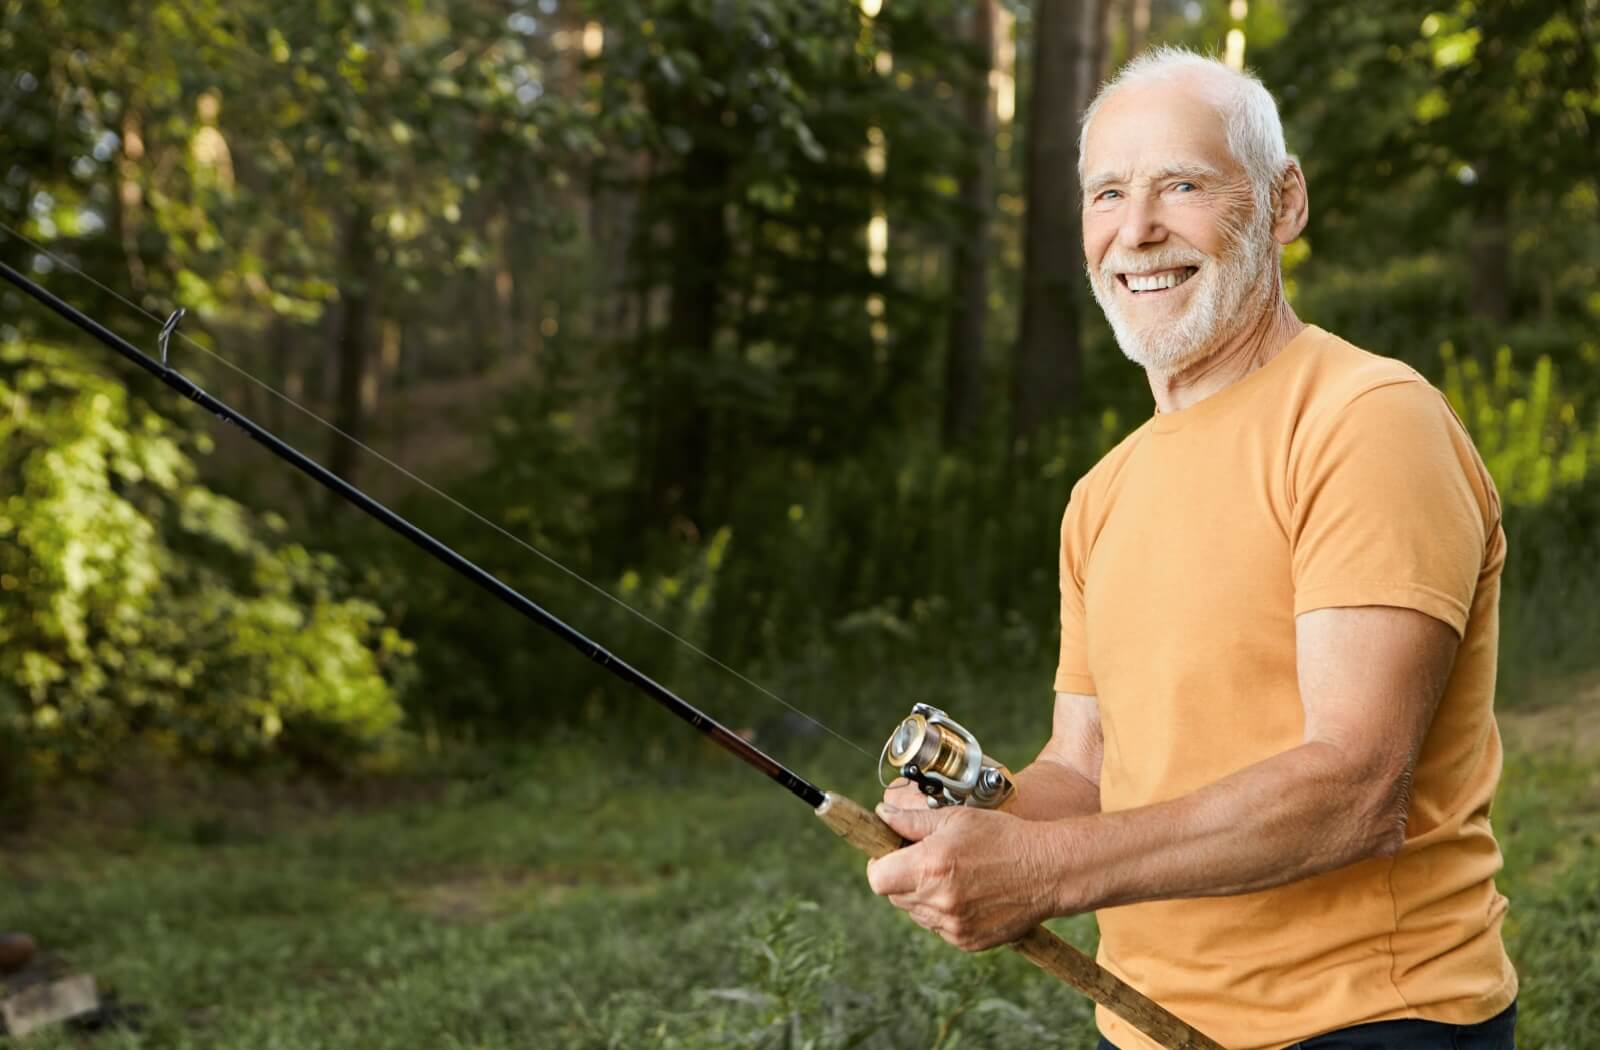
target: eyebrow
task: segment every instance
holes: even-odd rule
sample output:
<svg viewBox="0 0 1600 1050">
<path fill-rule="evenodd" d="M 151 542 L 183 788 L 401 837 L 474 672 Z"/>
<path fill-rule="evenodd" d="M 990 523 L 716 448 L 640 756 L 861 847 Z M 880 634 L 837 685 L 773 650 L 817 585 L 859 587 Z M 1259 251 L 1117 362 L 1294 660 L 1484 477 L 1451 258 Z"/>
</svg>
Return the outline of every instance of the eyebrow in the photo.
<svg viewBox="0 0 1600 1050">
<path fill-rule="evenodd" d="M 1156 172 L 1150 177 L 1150 181 L 1159 182 L 1177 178 L 1188 178 L 1192 179 L 1220 177 L 1221 173 L 1211 166 L 1202 164 L 1182 164 L 1167 167 Z M 1115 173 L 1098 173 L 1086 181 L 1083 192 L 1087 195 L 1092 195 L 1109 185 L 1133 181 L 1133 176 L 1125 172 Z"/>
</svg>

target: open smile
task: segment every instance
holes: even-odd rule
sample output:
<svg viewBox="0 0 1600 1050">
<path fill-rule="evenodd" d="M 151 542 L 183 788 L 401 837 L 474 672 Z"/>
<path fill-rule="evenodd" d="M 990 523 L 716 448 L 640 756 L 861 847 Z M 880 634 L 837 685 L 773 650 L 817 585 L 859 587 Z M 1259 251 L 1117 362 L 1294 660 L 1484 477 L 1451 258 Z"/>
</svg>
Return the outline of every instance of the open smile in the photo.
<svg viewBox="0 0 1600 1050">
<path fill-rule="evenodd" d="M 1119 273 L 1116 278 L 1129 292 L 1137 296 L 1154 296 L 1173 290 L 1188 281 L 1199 270 L 1195 265 L 1142 273 Z"/>
</svg>

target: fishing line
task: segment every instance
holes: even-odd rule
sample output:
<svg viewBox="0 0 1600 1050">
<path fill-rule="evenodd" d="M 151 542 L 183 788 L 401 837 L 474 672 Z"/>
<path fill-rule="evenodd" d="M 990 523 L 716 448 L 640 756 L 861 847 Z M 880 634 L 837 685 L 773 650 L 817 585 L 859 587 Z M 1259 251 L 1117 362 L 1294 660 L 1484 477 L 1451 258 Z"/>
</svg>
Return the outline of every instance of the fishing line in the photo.
<svg viewBox="0 0 1600 1050">
<path fill-rule="evenodd" d="M 729 665 L 622 599 L 449 494 L 223 356 L 210 350 L 180 330 L 176 334 L 181 341 L 199 351 L 337 435 L 414 483 L 624 610 L 715 666 L 866 757 L 873 758 L 873 753 Z M 160 328 L 163 320 L 32 239 L 0 220 L 0 231 L 25 244 L 67 271 L 89 282 Z"/>
</svg>

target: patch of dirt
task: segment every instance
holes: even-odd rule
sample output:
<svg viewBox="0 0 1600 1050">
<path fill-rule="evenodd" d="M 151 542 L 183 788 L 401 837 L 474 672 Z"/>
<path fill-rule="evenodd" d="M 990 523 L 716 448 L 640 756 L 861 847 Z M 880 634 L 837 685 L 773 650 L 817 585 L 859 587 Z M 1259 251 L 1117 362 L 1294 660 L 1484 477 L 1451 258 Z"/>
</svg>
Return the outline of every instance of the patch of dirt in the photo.
<svg viewBox="0 0 1600 1050">
<path fill-rule="evenodd" d="M 458 872 L 402 889 L 397 896 L 404 907 L 434 918 L 472 924 L 489 922 L 531 908 L 556 904 L 579 889 L 599 887 L 613 895 L 632 897 L 652 893 L 659 881 L 612 865 L 551 865 L 534 868 L 501 869 Z"/>
<path fill-rule="evenodd" d="M 1499 712 L 1497 718 L 1508 747 L 1535 752 L 1572 750 L 1577 755 L 1600 754 L 1600 673 L 1554 681 L 1539 693 L 1553 698 L 1553 702 Z"/>
<path fill-rule="evenodd" d="M 401 389 L 385 389 L 373 417 L 364 421 L 362 442 L 429 483 L 447 489 L 451 478 L 474 473 L 483 467 L 491 454 L 491 436 L 482 422 L 503 403 L 505 396 L 533 375 L 532 359 L 521 356 L 502 359 L 486 370 L 455 377 L 429 379 Z M 209 426 L 216 450 L 201 460 L 202 481 L 221 482 L 231 491 L 244 491 L 253 510 L 275 509 L 294 520 L 288 510 L 314 491 L 321 500 L 321 489 L 285 466 L 271 465 L 244 432 L 228 426 Z M 325 462 L 334 436 L 325 427 L 291 409 L 270 411 L 224 390 L 220 395 L 311 457 Z M 418 484 L 364 452 L 357 452 L 353 481 L 382 502 L 394 503 L 419 492 Z M 323 398 L 304 396 L 299 401 L 326 421 L 333 419 L 334 407 Z"/>
<path fill-rule="evenodd" d="M 394 393 L 390 404 L 382 407 L 379 419 L 373 421 L 373 440 L 368 442 L 412 472 L 441 486 L 449 477 L 473 473 L 484 466 L 490 455 L 490 436 L 482 421 L 503 403 L 506 393 L 526 381 L 532 373 L 532 359 L 524 356 L 503 359 L 484 372 L 446 379 L 434 379 Z M 414 493 L 416 485 L 382 464 L 372 462 L 365 470 L 365 479 L 380 499 L 396 500 Z"/>
</svg>

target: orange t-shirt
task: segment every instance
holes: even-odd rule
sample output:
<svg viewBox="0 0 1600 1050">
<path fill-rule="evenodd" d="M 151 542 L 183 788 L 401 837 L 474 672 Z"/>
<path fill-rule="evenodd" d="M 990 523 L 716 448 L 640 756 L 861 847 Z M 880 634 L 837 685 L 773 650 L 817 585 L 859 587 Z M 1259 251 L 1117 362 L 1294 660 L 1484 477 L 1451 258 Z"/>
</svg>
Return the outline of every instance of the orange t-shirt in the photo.
<svg viewBox="0 0 1600 1050">
<path fill-rule="evenodd" d="M 1101 964 L 1232 1050 L 1277 1047 L 1333 1029 L 1383 1019 L 1422 1018 L 1457 1024 L 1481 1022 L 1510 1005 L 1518 985 L 1499 932 L 1507 903 L 1493 885 L 1502 860 L 1488 818 L 1503 755 L 1493 711 L 1499 583 L 1506 550 L 1497 493 L 1464 428 L 1439 392 L 1405 364 L 1368 353 L 1310 326 L 1256 372 L 1188 409 L 1154 416 L 1103 458 L 1074 488 L 1062 525 L 1062 639 L 1057 691 L 1096 695 L 1104 737 L 1101 802 L 1110 812 L 1178 797 L 1303 742 L 1303 711 L 1297 685 L 1295 616 L 1316 608 L 1373 605 L 1413 608 L 1449 624 L 1463 637 L 1448 685 L 1417 760 L 1404 847 L 1395 858 L 1369 860 L 1262 892 L 1143 903 L 1099 911 Z M 1104 1035 L 1124 1050 L 1157 1046 L 1102 1008 L 1097 1017 Z"/>
</svg>

